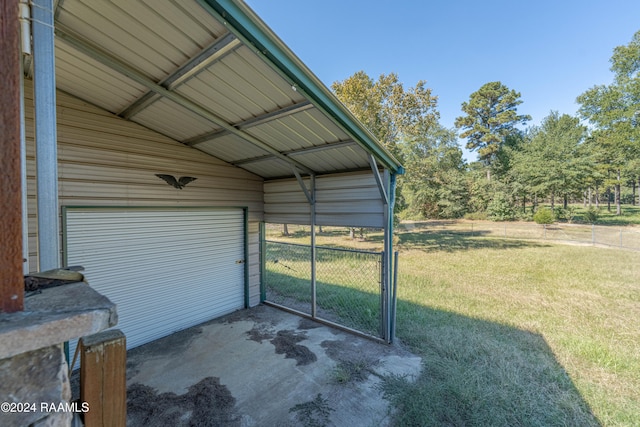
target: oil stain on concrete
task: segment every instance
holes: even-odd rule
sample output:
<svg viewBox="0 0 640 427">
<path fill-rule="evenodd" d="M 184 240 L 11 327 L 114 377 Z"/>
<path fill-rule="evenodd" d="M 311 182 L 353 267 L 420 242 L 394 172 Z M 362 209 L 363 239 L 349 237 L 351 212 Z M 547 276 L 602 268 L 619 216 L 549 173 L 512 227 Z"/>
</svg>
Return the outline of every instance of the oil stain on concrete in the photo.
<svg viewBox="0 0 640 427">
<path fill-rule="evenodd" d="M 382 395 L 379 386 L 385 375 L 400 375 L 410 378 L 419 376 L 421 359 L 396 345 L 388 346 L 330 328 L 271 307 L 260 306 L 247 310 L 243 310 L 130 351 L 128 355 L 128 390 L 129 408 L 128 425 L 275 426 L 321 425 L 330 426 L 354 425 L 389 426 L 392 409 Z M 153 405 L 145 412 L 145 401 L 158 403 Z M 166 423 L 152 424 L 164 416 Z"/>
</svg>

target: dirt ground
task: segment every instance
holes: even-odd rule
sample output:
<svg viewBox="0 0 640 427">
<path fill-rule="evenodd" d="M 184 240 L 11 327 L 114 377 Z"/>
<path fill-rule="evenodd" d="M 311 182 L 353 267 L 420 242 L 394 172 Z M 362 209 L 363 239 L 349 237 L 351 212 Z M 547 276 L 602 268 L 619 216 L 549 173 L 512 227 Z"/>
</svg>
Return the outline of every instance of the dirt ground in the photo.
<svg viewBox="0 0 640 427">
<path fill-rule="evenodd" d="M 128 402 L 128 426 L 385 426 L 390 425 L 390 408 L 378 386 L 386 375 L 399 375 L 411 378 L 419 374 L 422 360 L 396 345 L 385 345 L 322 325 L 271 307 L 261 306 L 239 311 L 222 318 L 188 329 L 129 351 L 127 367 Z"/>
</svg>

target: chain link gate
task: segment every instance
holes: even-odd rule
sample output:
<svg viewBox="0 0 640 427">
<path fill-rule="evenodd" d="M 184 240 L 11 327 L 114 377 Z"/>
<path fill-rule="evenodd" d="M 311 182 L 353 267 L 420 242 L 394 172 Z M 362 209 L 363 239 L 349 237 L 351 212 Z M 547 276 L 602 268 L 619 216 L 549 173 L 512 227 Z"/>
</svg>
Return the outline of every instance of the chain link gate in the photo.
<svg viewBox="0 0 640 427">
<path fill-rule="evenodd" d="M 377 252 L 316 246 L 316 289 L 315 308 L 313 304 L 311 284 L 311 246 L 305 245 L 264 240 L 264 264 L 265 301 L 310 316 L 333 324 L 380 339 L 384 338 L 383 329 L 383 307 L 382 274 L 383 252 Z"/>
</svg>

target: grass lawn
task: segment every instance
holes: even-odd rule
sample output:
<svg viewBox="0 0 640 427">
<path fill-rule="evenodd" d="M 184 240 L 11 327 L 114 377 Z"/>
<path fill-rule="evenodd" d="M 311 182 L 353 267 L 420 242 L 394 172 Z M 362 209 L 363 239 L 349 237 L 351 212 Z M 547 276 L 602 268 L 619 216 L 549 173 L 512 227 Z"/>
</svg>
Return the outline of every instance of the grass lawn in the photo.
<svg viewBox="0 0 640 427">
<path fill-rule="evenodd" d="M 596 222 L 597 225 L 616 225 L 620 226 L 631 225 L 640 225 L 640 206 L 635 206 L 627 204 L 621 204 L 621 216 L 616 215 L 616 208 L 615 204 L 611 203 L 611 210 L 608 210 L 606 203 L 601 203 L 598 211 L 598 218 Z M 575 211 L 575 215 L 572 221 L 578 223 L 590 223 L 583 217 L 588 208 L 583 206 L 582 204 L 571 204 L 570 207 Z M 561 203 L 555 207 L 562 207 Z M 549 208 L 550 208 L 550 205 L 544 205 Z M 596 208 L 594 204 L 592 208 Z"/>
<path fill-rule="evenodd" d="M 640 253 L 631 251 L 551 244 L 543 241 L 524 241 L 474 235 L 463 231 L 443 234 L 427 228 L 401 232 L 397 237 L 396 247 L 400 252 L 397 336 L 401 342 L 423 357 L 424 365 L 421 375 L 414 382 L 401 378 L 389 378 L 383 390 L 395 404 L 398 425 L 437 426 L 443 425 L 460 426 L 640 426 Z M 381 236 L 372 232 L 365 241 L 352 242 L 342 233 L 335 231 L 319 235 L 318 245 L 355 246 L 375 250 Z M 284 240 L 301 243 L 309 239 L 302 231 Z"/>
</svg>

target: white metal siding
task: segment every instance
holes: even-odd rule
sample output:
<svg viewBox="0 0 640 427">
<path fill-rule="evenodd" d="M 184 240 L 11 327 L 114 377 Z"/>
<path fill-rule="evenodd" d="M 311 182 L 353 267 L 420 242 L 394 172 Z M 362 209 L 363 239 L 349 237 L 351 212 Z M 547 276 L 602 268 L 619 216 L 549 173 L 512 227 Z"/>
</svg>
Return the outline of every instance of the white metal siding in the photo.
<svg viewBox="0 0 640 427">
<path fill-rule="evenodd" d="M 149 209 L 145 208 L 113 209 L 69 208 L 66 212 L 66 225 L 67 261 L 69 265 L 81 265 L 85 267 L 85 274 L 91 286 L 117 304 L 119 322 L 117 326 L 127 337 L 127 347 L 131 348 L 244 307 L 245 250 L 244 245 L 244 212 L 240 209 L 199 209 L 195 208 Z"/>
<path fill-rule="evenodd" d="M 61 206 L 134 206 L 193 207 L 200 206 L 223 207 L 248 207 L 249 228 L 249 268 L 251 273 L 249 279 L 251 306 L 259 303 L 259 286 L 260 282 L 258 225 L 263 219 L 263 180 L 259 177 L 131 122 L 127 121 L 58 90 L 58 146 L 59 194 Z M 32 85 L 27 79 L 25 85 L 27 111 L 26 116 L 30 268 L 34 272 L 37 268 L 37 221 L 35 203 L 35 153 L 33 137 Z M 155 176 L 156 173 L 166 173 L 176 176 L 193 176 L 199 178 L 182 190 L 174 189 Z"/>
<path fill-rule="evenodd" d="M 373 176 L 372 172 L 361 172 L 320 176 L 316 178 L 316 224 L 321 225 L 371 227 L 384 227 L 384 207 L 379 190 Z M 305 196 L 296 179 L 288 179 L 264 182 L 265 201 L 265 221 L 271 223 L 310 224 L 310 207 Z M 304 179 L 305 184 L 309 189 L 309 179 Z"/>
</svg>

